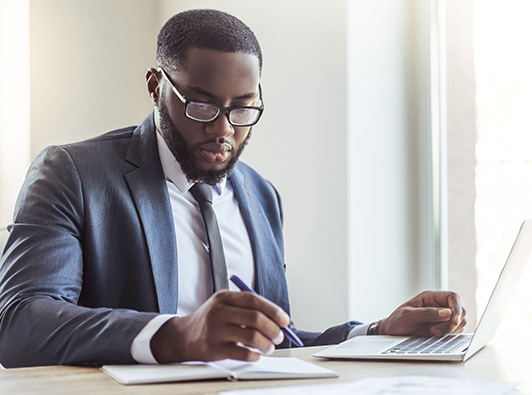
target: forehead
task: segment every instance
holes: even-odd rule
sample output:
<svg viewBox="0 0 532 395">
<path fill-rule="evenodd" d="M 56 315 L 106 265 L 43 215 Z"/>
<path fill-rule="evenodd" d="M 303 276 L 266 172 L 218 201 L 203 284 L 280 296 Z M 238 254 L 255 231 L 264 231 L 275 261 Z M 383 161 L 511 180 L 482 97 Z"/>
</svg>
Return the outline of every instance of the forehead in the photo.
<svg viewBox="0 0 532 395">
<path fill-rule="evenodd" d="M 179 73 L 179 82 L 190 87 L 199 87 L 214 93 L 228 91 L 244 94 L 257 91 L 260 78 L 259 58 L 255 55 L 238 52 L 225 52 L 216 50 L 196 48 L 191 48 L 188 52 L 187 60 L 184 66 Z"/>
</svg>

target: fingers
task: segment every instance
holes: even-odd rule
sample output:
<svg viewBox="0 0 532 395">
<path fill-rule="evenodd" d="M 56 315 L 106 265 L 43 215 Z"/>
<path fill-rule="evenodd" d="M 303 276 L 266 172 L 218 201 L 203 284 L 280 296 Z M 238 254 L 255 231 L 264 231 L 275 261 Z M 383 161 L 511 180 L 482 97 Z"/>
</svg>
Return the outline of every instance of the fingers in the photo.
<svg viewBox="0 0 532 395">
<path fill-rule="evenodd" d="M 217 333 L 221 341 L 236 344 L 238 343 L 264 353 L 272 353 L 275 344 L 279 344 L 285 339 L 280 327 L 289 324 L 290 320 L 287 314 L 276 305 L 262 297 L 248 292 L 226 292 L 215 293 L 211 302 L 213 306 L 207 324 L 217 328 Z"/>
<path fill-rule="evenodd" d="M 260 332 L 252 329 L 239 327 L 235 327 L 229 335 L 229 339 L 230 343 L 238 345 L 240 347 L 244 347 L 250 349 L 255 352 L 259 352 L 268 355 L 272 354 L 275 349 L 275 347 L 271 340 Z"/>
<path fill-rule="evenodd" d="M 462 307 L 459 295 L 457 293 L 450 291 L 426 291 L 417 296 L 410 301 L 406 303 L 416 307 L 445 307 L 450 309 L 452 313 L 451 319 L 454 326 L 459 326 L 465 314 L 465 309 Z"/>
<path fill-rule="evenodd" d="M 287 327 L 290 323 L 290 317 L 281 308 L 270 301 L 259 295 L 248 292 L 233 292 L 223 291 L 215 294 L 214 298 L 225 304 L 253 311 L 260 312 L 274 322 L 280 327 Z M 250 319 L 249 314 L 246 318 Z"/>
<path fill-rule="evenodd" d="M 220 355 L 224 355 L 223 359 L 230 358 L 230 359 L 253 362 L 259 359 L 261 355 L 261 353 L 254 350 L 246 347 L 242 347 L 237 344 L 227 343 L 221 347 L 219 351 Z"/>
<path fill-rule="evenodd" d="M 466 313 L 466 309 L 462 307 L 461 310 L 462 310 L 458 323 L 455 323 L 455 321 L 453 321 L 453 326 L 447 331 L 450 333 L 459 333 L 463 332 L 464 329 L 467 324 Z"/>
<path fill-rule="evenodd" d="M 250 361 L 257 360 L 261 353 L 266 354 L 272 353 L 276 344 L 280 344 L 285 339 L 280 327 L 289 325 L 290 321 L 288 316 L 281 308 L 262 297 L 248 292 L 240 292 L 220 291 L 215 294 L 193 313 L 184 317 L 175 317 L 162 326 L 152 339 L 151 347 L 154 357 L 160 362 L 176 362 L 188 360 L 198 360 L 209 361 L 229 358 Z"/>
<path fill-rule="evenodd" d="M 227 323 L 232 326 L 232 332 L 229 341 L 240 342 L 247 346 L 256 348 L 264 352 L 268 351 L 272 344 L 280 344 L 284 339 L 283 333 L 278 325 L 267 316 L 258 311 L 239 307 L 229 306 L 221 313 L 227 316 Z M 268 341 L 268 347 L 262 345 L 263 339 Z"/>
<path fill-rule="evenodd" d="M 439 336 L 450 333 L 459 333 L 463 332 L 464 328 L 468 321 L 464 317 L 458 325 L 454 325 L 451 321 L 447 321 L 430 327 L 430 331 L 431 335 L 435 336 Z"/>
<path fill-rule="evenodd" d="M 458 326 L 462 320 L 463 310 L 460 300 L 459 296 L 455 293 L 454 292 L 450 292 L 447 298 L 447 304 L 452 311 L 453 313 L 452 320 L 454 325 Z"/>
<path fill-rule="evenodd" d="M 409 307 L 405 307 L 405 319 L 408 319 L 412 325 L 418 324 L 446 322 L 451 320 L 453 314 L 451 309 L 447 308 L 431 307 L 415 308 Z"/>
<path fill-rule="evenodd" d="M 447 291 L 427 291 L 418 295 L 397 308 L 381 325 L 379 333 L 395 335 L 437 336 L 453 332 L 461 332 L 467 322 L 465 319 L 466 311 L 461 305 L 459 296 L 456 293 Z"/>
<path fill-rule="evenodd" d="M 438 316 L 442 319 L 438 323 L 436 319 L 433 321 L 429 320 L 429 315 L 425 315 L 421 311 L 420 324 L 421 328 L 424 324 L 428 331 L 428 335 L 439 336 L 450 333 L 458 333 L 462 332 L 467 322 L 465 318 L 465 309 L 461 308 L 462 311 L 458 323 L 455 323 L 455 317 L 454 313 L 451 309 L 447 308 L 439 309 Z"/>
</svg>

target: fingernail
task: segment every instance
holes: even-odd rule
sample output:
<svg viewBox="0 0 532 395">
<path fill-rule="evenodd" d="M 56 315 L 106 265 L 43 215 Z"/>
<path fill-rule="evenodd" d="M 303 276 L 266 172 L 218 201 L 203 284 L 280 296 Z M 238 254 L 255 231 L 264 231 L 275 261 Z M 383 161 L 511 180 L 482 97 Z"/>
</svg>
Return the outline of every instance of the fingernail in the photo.
<svg viewBox="0 0 532 395">
<path fill-rule="evenodd" d="M 276 344 L 281 344 L 284 339 L 284 335 L 282 331 L 279 331 L 278 335 L 273 339 L 273 343 Z"/>
<path fill-rule="evenodd" d="M 451 315 L 452 313 L 450 309 L 440 309 L 438 313 L 440 317 L 447 317 Z"/>
</svg>

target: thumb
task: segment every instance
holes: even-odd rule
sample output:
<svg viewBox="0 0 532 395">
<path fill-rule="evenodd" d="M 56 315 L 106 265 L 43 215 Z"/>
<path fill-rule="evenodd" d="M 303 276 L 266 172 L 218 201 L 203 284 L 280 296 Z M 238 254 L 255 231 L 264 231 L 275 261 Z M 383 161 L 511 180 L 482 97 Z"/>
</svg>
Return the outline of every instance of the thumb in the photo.
<svg viewBox="0 0 532 395">
<path fill-rule="evenodd" d="M 452 315 L 452 311 L 450 308 L 430 307 L 424 307 L 422 308 L 410 308 L 409 316 L 412 321 L 420 324 L 425 323 L 438 322 L 442 322 L 451 319 Z"/>
</svg>

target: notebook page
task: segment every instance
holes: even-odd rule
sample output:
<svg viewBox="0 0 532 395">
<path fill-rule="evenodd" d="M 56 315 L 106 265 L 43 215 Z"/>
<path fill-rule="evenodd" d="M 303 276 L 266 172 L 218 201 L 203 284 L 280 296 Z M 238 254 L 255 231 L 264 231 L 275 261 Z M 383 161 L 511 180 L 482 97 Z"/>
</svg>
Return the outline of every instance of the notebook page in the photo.
<svg viewBox="0 0 532 395">
<path fill-rule="evenodd" d="M 238 379 L 256 379 L 279 378 L 312 378 L 337 377 L 337 374 L 333 371 L 296 358 L 272 357 L 262 356 L 257 362 L 247 362 L 232 360 L 224 360 L 212 363 L 210 364 L 230 373 L 233 378 Z"/>
</svg>

